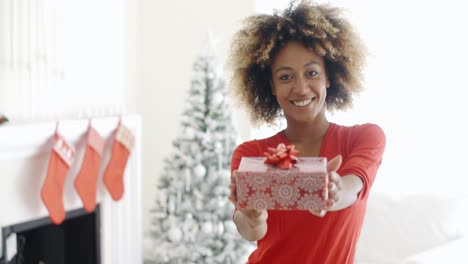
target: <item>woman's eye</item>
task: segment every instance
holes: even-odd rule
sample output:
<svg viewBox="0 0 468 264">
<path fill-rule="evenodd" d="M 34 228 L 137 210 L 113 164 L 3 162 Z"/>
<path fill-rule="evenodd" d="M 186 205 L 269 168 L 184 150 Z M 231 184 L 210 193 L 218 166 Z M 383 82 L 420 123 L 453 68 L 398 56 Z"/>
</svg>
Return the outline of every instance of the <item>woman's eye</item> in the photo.
<svg viewBox="0 0 468 264">
<path fill-rule="evenodd" d="M 282 75 L 278 78 L 283 81 L 291 79 L 293 77 L 290 75 Z"/>
<path fill-rule="evenodd" d="M 307 71 L 307 76 L 312 77 L 317 75 L 319 73 L 315 71 L 309 71 L 308 73 Z"/>
</svg>

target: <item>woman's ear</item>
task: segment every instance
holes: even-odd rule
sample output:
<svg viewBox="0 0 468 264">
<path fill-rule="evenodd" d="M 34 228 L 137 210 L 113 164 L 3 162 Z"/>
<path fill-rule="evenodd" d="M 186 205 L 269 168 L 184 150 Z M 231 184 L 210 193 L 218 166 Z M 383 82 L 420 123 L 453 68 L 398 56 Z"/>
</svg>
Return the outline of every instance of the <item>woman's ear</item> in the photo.
<svg viewBox="0 0 468 264">
<path fill-rule="evenodd" d="M 329 80 L 327 78 L 326 85 L 327 90 L 330 86 L 331 85 Z"/>
</svg>

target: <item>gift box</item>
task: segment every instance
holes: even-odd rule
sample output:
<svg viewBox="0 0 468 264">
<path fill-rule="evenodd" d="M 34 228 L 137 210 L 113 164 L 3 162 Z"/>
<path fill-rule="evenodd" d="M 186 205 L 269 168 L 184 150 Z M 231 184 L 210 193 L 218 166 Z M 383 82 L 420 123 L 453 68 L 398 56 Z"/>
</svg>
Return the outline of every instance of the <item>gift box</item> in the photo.
<svg viewBox="0 0 468 264">
<path fill-rule="evenodd" d="M 293 157 L 294 161 L 289 168 L 285 168 L 279 167 L 264 157 L 243 157 L 236 173 L 237 208 L 281 210 L 306 210 L 318 212 L 322 210 L 326 209 L 326 201 L 328 198 L 328 187 L 327 162 L 326 158 L 318 157 Z"/>
</svg>

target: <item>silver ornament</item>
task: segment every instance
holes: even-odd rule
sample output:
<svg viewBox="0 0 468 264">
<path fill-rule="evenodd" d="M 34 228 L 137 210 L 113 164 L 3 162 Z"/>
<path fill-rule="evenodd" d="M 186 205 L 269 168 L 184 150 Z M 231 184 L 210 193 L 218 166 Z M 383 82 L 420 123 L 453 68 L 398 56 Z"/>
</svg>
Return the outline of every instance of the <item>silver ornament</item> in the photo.
<svg viewBox="0 0 468 264">
<path fill-rule="evenodd" d="M 207 169 L 206 171 L 206 167 L 199 163 L 200 164 L 197 164 L 193 170 L 194 175 L 199 178 L 201 178 L 205 176 Z"/>
<path fill-rule="evenodd" d="M 176 227 L 172 227 L 168 232 L 168 237 L 170 241 L 176 243 L 181 241 L 183 235 L 181 230 L 180 229 Z"/>
</svg>

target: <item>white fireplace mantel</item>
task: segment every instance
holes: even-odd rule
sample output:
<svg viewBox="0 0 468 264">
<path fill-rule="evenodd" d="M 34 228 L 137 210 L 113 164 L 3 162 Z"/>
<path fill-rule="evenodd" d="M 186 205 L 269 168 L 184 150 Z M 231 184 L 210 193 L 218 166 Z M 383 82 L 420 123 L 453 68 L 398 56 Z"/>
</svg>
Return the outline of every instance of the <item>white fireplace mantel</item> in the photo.
<svg viewBox="0 0 468 264">
<path fill-rule="evenodd" d="M 40 196 L 40 190 L 45 179 L 50 152 L 52 148 L 52 137 L 56 128 L 57 124 L 53 122 L 47 123 L 25 124 L 12 124 L 0 125 L 0 228 L 49 216 Z M 98 182 L 97 193 L 97 200 L 100 204 L 101 212 L 100 218 L 101 264 L 117 264 L 142 263 L 141 236 L 141 139 L 141 120 L 139 116 L 122 116 L 122 121 L 135 135 L 136 141 L 126 168 L 124 178 L 125 191 L 122 199 L 117 202 L 113 201 L 102 183 L 102 176 L 111 154 L 112 134 L 119 121 L 118 117 L 97 118 L 92 120 L 93 127 L 103 136 L 106 141 Z M 58 130 L 76 149 L 75 159 L 70 169 L 65 183 L 63 200 L 66 211 L 82 208 L 82 203 L 73 185 L 74 178 L 80 170 L 86 144 L 85 136 L 88 125 L 88 120 L 65 120 L 58 123 Z"/>
</svg>

